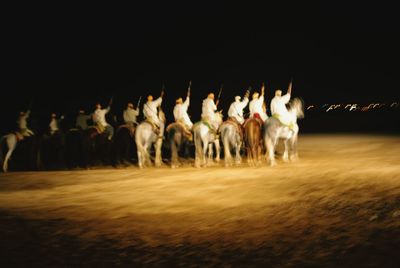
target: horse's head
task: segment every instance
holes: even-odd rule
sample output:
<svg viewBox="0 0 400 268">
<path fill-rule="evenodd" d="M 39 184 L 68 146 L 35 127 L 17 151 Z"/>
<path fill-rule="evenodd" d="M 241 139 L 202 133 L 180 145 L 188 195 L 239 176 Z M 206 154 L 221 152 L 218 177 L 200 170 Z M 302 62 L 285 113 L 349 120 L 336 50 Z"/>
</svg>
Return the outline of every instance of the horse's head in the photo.
<svg viewBox="0 0 400 268">
<path fill-rule="evenodd" d="M 289 111 L 295 113 L 296 117 L 299 118 L 304 118 L 304 108 L 303 101 L 299 98 L 295 98 L 290 101 L 290 105 Z"/>
</svg>

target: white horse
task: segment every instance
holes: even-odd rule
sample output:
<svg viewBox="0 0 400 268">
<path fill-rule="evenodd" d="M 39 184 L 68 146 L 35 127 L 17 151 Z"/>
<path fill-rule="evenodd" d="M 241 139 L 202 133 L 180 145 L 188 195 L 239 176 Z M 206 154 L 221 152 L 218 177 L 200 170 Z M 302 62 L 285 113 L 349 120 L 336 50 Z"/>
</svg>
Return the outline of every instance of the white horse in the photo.
<svg viewBox="0 0 400 268">
<path fill-rule="evenodd" d="M 298 137 L 299 127 L 297 123 L 297 118 L 304 118 L 303 104 L 301 100 L 296 98 L 290 102 L 290 106 L 288 110 L 291 117 L 292 126 L 283 125 L 277 118 L 273 117 L 268 118 L 264 125 L 264 144 L 266 149 L 266 153 L 265 157 L 269 160 L 270 165 L 272 166 L 276 165 L 275 154 L 275 149 L 278 142 L 280 138 L 283 139 L 284 143 L 285 150 L 283 156 L 283 161 L 287 162 L 290 160 L 295 160 L 298 158 L 297 147 L 297 143 Z"/>
<path fill-rule="evenodd" d="M 222 116 L 221 112 L 217 112 L 215 117 L 215 121 L 211 122 L 211 126 L 215 129 L 215 132 L 211 130 L 209 126 L 205 122 L 201 121 L 197 123 L 193 126 L 194 137 L 195 151 L 196 151 L 195 156 L 195 167 L 199 167 L 202 165 L 204 166 L 212 161 L 213 153 L 213 144 L 215 145 L 216 151 L 216 156 L 215 161 L 218 162 L 220 161 L 220 144 L 219 139 L 217 133 L 219 126 L 221 125 L 223 116 Z M 206 160 L 207 148 L 208 150 L 208 157 Z"/>
<path fill-rule="evenodd" d="M 0 162 L 2 159 L 3 161 L 2 169 L 5 172 L 9 171 L 8 170 L 8 162 L 10 159 L 14 150 L 15 150 L 16 146 L 18 142 L 17 134 L 13 133 L 10 133 L 0 138 Z M 4 139 L 6 142 L 7 148 L 7 152 L 5 157 L 4 160 L 3 159 L 2 148 Z"/>
<path fill-rule="evenodd" d="M 155 153 L 155 166 L 161 166 L 162 162 L 161 152 L 162 144 L 162 138 L 158 137 L 164 135 L 164 129 L 163 127 L 159 135 L 155 132 L 152 125 L 148 121 L 143 121 L 137 126 L 135 134 L 135 140 L 137 148 L 138 164 L 141 169 L 147 165 L 151 165 L 150 152 L 151 145 L 154 145 Z M 161 120 L 165 123 L 165 116 L 161 109 L 158 115 L 160 120 Z"/>
<path fill-rule="evenodd" d="M 232 148 L 236 149 L 235 150 L 235 164 L 237 165 L 241 163 L 241 160 L 240 151 L 243 141 L 241 136 L 236 126 L 231 123 L 225 121 L 220 127 L 219 132 L 221 133 L 221 137 L 224 148 L 224 154 L 225 166 L 227 167 L 232 166 L 233 162 L 233 159 L 231 153 Z"/>
</svg>

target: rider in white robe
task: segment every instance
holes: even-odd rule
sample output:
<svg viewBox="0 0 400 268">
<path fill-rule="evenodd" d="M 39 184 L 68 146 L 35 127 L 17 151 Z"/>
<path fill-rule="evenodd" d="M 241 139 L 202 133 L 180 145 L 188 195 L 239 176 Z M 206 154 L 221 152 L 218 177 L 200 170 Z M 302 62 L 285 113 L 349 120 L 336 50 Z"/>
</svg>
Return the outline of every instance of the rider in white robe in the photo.
<svg viewBox="0 0 400 268">
<path fill-rule="evenodd" d="M 20 112 L 20 113 L 19 117 L 17 121 L 19 132 L 24 136 L 29 136 L 34 135 L 33 131 L 28 128 L 27 121 L 30 115 L 30 110 L 25 111 L 27 112 Z"/>
<path fill-rule="evenodd" d="M 264 109 L 263 110 L 264 96 L 264 86 L 263 84 L 261 92 L 261 96 L 259 96 L 259 93 L 255 92 L 252 97 L 252 101 L 250 101 L 249 106 L 250 113 L 250 117 L 254 117 L 255 116 L 253 115 L 258 113 L 263 121 L 265 122 L 265 121 L 268 117 Z"/>
<path fill-rule="evenodd" d="M 93 114 L 93 119 L 94 123 L 104 128 L 108 135 L 108 139 L 111 140 L 114 134 L 114 128 L 109 124 L 107 122 L 105 117 L 106 115 L 110 110 L 111 109 L 110 106 L 104 109 L 101 108 L 101 104 L 98 103 L 96 106 L 96 109 Z"/>
<path fill-rule="evenodd" d="M 249 100 L 246 94 L 242 102 L 240 96 L 236 96 L 235 98 L 235 102 L 232 103 L 228 111 L 228 116 L 231 117 L 235 118 L 240 124 L 243 124 L 245 120 L 243 114 L 243 110 L 247 105 L 249 101 Z"/>
<path fill-rule="evenodd" d="M 163 120 L 159 118 L 158 112 L 158 108 L 160 107 L 162 102 L 163 92 L 161 92 L 161 96 L 158 99 L 154 100 L 152 95 L 147 96 L 147 101 L 144 105 L 143 109 L 143 113 L 144 117 L 152 123 L 153 123 L 158 127 L 160 128 L 160 137 L 162 137 L 164 130 L 164 122 Z"/>
<path fill-rule="evenodd" d="M 173 114 L 176 122 L 182 122 L 189 130 L 192 128 L 193 124 L 187 112 L 190 102 L 190 96 L 188 95 L 185 100 L 185 102 L 183 102 L 182 98 L 180 98 L 176 100 L 176 104 L 173 110 Z"/>
<path fill-rule="evenodd" d="M 282 91 L 280 90 L 276 90 L 275 92 L 275 96 L 271 101 L 270 108 L 271 106 L 271 112 L 272 116 L 278 119 L 282 124 L 287 126 L 291 126 L 294 124 L 294 120 L 291 115 L 288 111 L 286 107 L 286 104 L 290 101 L 291 93 L 291 84 L 290 84 L 288 89 L 287 94 L 286 94 L 282 96 Z"/>
</svg>

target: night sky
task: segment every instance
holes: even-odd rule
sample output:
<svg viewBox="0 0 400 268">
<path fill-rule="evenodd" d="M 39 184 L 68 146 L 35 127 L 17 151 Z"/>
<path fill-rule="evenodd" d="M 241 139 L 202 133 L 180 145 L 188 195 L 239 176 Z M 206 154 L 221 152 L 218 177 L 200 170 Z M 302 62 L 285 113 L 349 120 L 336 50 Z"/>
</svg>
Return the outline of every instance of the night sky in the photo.
<svg viewBox="0 0 400 268">
<path fill-rule="evenodd" d="M 286 88 L 290 78 L 294 81 L 293 95 L 301 97 L 308 103 L 391 101 L 399 100 L 399 48 L 396 9 L 390 6 L 378 6 L 364 3 L 357 6 L 332 4 L 306 5 L 302 3 L 261 6 L 222 4 L 159 4 L 154 2 L 145 5 L 115 8 L 95 6 L 85 7 L 25 6 L 10 10 L 3 37 L 7 47 L 3 52 L 5 69 L 0 107 L 0 114 L 3 124 L 1 134 L 15 124 L 19 110 L 25 110 L 33 99 L 32 111 L 40 118 L 47 117 L 51 111 L 73 115 L 81 106 L 92 112 L 97 101 L 106 104 L 112 95 L 114 99 L 113 112 L 119 116 L 127 101 L 136 102 L 140 95 L 145 99 L 148 93 L 158 97 L 162 84 L 165 84 L 166 92 L 163 110 L 170 116 L 176 98 L 186 94 L 188 82 L 192 80 L 192 101 L 189 112 L 196 121 L 201 113 L 201 100 L 211 91 L 217 93 L 220 85 L 225 84 L 220 106 L 226 112 L 235 95 L 242 95 L 248 86 L 258 90 L 262 82 L 266 82 L 266 96 L 268 105 L 275 89 Z M 6 98 L 4 91 L 10 92 Z"/>
</svg>

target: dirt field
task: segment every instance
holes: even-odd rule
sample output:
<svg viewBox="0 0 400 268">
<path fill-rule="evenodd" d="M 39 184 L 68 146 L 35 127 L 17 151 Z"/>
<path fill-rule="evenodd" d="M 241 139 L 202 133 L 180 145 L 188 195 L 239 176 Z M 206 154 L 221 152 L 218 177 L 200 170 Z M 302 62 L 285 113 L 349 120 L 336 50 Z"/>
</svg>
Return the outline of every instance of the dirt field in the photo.
<svg viewBox="0 0 400 268">
<path fill-rule="evenodd" d="M 177 266 L 184 267 L 199 266 L 252 267 L 256 266 L 273 267 L 400 267 L 400 136 L 348 135 L 301 135 L 299 142 L 299 161 L 292 163 L 278 162 L 278 166 L 251 168 L 246 165 L 228 169 L 218 166 L 200 169 L 188 166 L 176 170 L 166 167 L 141 170 L 135 167 L 123 169 L 102 169 L 78 171 L 35 172 L 0 174 L 0 266 L 48 266 L 55 267 L 74 266 L 97 267 L 124 266 Z"/>
</svg>

